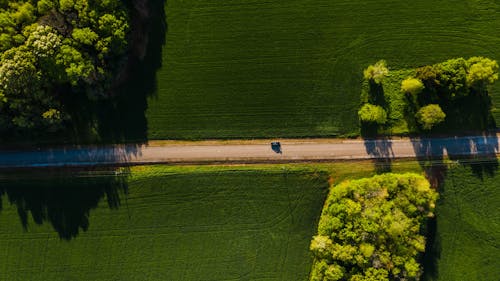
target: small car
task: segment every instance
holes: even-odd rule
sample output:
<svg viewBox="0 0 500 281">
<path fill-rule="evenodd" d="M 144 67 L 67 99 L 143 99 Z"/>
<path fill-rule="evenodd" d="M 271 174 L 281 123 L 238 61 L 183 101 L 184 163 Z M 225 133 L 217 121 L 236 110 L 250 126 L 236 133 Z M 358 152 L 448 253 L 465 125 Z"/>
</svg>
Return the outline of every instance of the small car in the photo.
<svg viewBox="0 0 500 281">
<path fill-rule="evenodd" d="M 282 152 L 281 147 L 281 143 L 279 142 L 271 142 L 271 147 L 274 152 L 279 153 L 281 154 Z"/>
</svg>

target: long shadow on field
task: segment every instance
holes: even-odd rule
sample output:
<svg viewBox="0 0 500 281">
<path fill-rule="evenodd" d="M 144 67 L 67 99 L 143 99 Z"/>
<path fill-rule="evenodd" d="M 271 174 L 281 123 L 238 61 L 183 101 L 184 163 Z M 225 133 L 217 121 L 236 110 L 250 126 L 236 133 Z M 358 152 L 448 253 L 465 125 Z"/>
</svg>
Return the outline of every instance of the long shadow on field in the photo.
<svg viewBox="0 0 500 281">
<path fill-rule="evenodd" d="M 36 224 L 50 223 L 61 239 L 69 240 L 76 237 L 82 231 L 87 231 L 89 227 L 90 211 L 98 206 L 101 200 L 105 199 L 109 208 L 115 209 L 121 205 L 120 195 L 125 195 L 127 190 L 126 176 L 115 175 L 113 171 L 103 171 L 98 175 L 79 172 L 77 173 L 65 170 L 47 174 L 33 176 L 33 171 L 18 173 L 12 175 L 7 178 L 0 179 L 0 210 L 4 207 L 1 203 L 6 202 L 15 206 L 21 223 L 24 229 L 28 231 L 31 219 Z"/>
<path fill-rule="evenodd" d="M 167 25 L 164 5 L 166 0 L 125 0 L 131 11 L 131 19 L 130 48 L 127 62 L 119 73 L 111 91 L 114 98 L 96 101 L 82 100 L 75 100 L 72 104 L 74 114 L 72 118 L 76 121 L 75 129 L 75 142 L 90 138 L 97 133 L 98 142 L 109 143 L 144 143 L 147 139 L 147 122 L 145 114 L 148 97 L 155 96 L 157 89 L 156 71 L 162 66 L 162 49 L 166 42 Z"/>
</svg>

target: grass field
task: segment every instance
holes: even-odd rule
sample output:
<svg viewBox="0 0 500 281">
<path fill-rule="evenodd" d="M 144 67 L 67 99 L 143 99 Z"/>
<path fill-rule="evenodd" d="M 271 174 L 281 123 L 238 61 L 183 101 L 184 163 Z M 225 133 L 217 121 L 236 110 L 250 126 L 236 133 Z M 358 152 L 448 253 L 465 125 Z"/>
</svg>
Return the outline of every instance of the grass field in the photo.
<svg viewBox="0 0 500 281">
<path fill-rule="evenodd" d="M 140 168 L 128 179 L 128 187 L 113 191 L 112 180 L 98 180 L 86 177 L 67 179 L 39 179 L 2 183 L 3 196 L 0 217 L 0 280 L 52 280 L 141 280 L 307 280 L 311 264 L 311 257 L 308 251 L 309 241 L 315 230 L 328 185 L 326 173 L 304 173 L 278 168 L 260 170 L 227 168 Z M 53 223 L 69 220 L 53 217 L 76 213 L 78 230 L 70 239 L 60 239 Z M 28 208 L 37 213 L 34 206 L 41 210 L 33 219 L 29 211 L 26 222 L 27 230 L 23 230 L 19 215 Z M 39 202 L 29 194 L 23 202 L 22 190 L 28 190 L 28 186 L 38 189 Z M 59 191 L 56 186 L 69 185 L 66 198 L 49 195 Z M 108 194 L 118 195 L 120 199 L 112 198 L 114 208 L 110 208 Z M 17 198 L 17 204 L 12 205 L 7 202 L 7 197 Z M 85 206 L 78 206 L 78 198 L 90 202 Z M 102 183 L 108 184 L 103 192 L 96 192 Z M 77 208 L 84 211 L 65 211 Z M 57 204 L 53 200 L 67 200 Z"/>
<path fill-rule="evenodd" d="M 345 135 L 359 132 L 356 112 L 359 104 L 363 68 L 381 59 L 386 59 L 389 66 L 396 70 L 440 62 L 450 58 L 480 55 L 499 60 L 500 3 L 494 0 L 444 1 L 425 0 L 417 1 L 384 0 L 374 1 L 355 1 L 299 0 L 285 1 L 237 0 L 228 2 L 187 0 L 168 0 L 165 5 L 168 27 L 162 65 L 157 74 L 158 89 L 157 96 L 150 99 L 147 114 L 149 139 L 171 138 L 178 139 L 326 136 Z M 500 83 L 496 83 L 493 91 L 497 105 Z M 500 112 L 495 111 L 496 120 L 500 120 Z"/>
<path fill-rule="evenodd" d="M 426 280 L 454 281 L 464 280 L 499 281 L 500 272 L 500 263 L 499 259 L 500 249 L 500 173 L 496 172 L 494 176 L 483 175 L 482 179 L 474 174 L 470 168 L 456 167 L 448 171 L 444 186 L 441 192 L 441 198 L 436 208 L 437 222 L 437 236 L 433 246 L 435 263 L 433 270 L 428 271 Z"/>
</svg>

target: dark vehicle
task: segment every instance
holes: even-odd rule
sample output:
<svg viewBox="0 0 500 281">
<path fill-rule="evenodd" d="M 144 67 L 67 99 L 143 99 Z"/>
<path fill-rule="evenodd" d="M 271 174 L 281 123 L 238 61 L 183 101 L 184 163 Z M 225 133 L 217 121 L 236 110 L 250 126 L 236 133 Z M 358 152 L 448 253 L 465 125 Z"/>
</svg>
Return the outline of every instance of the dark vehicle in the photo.
<svg viewBox="0 0 500 281">
<path fill-rule="evenodd" d="M 281 143 L 279 142 L 271 142 L 271 147 L 274 152 L 281 154 L 282 152 L 281 147 Z"/>
</svg>

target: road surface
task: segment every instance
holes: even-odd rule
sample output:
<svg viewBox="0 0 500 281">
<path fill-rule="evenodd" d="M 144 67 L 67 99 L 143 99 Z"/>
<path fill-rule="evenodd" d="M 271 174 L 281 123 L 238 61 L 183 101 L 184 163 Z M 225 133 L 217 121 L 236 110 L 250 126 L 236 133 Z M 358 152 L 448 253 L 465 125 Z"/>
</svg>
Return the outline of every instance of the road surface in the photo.
<svg viewBox="0 0 500 281">
<path fill-rule="evenodd" d="M 173 142 L 153 143 L 149 145 L 80 146 L 50 148 L 18 151 L 14 150 L 0 150 L 0 168 L 14 168 L 76 166 L 116 165 L 155 164 L 161 163 L 176 164 L 230 163 L 280 163 L 310 161 L 333 161 L 338 160 L 387 158 L 391 159 L 402 158 L 420 158 L 424 157 L 438 158 L 446 155 L 455 156 L 494 157 L 499 151 L 499 138 L 495 135 L 488 136 L 475 136 L 425 139 L 371 140 L 348 140 L 330 139 L 308 140 L 298 139 L 281 140 L 282 153 L 278 153 L 272 150 L 268 141 L 190 142 L 177 143 Z"/>
</svg>

